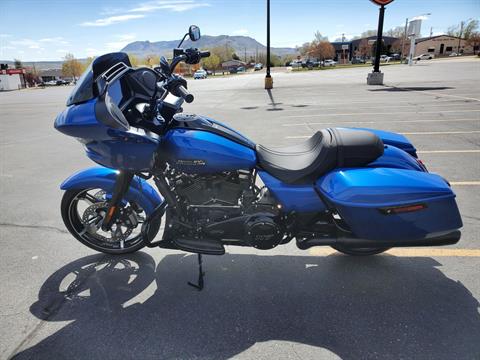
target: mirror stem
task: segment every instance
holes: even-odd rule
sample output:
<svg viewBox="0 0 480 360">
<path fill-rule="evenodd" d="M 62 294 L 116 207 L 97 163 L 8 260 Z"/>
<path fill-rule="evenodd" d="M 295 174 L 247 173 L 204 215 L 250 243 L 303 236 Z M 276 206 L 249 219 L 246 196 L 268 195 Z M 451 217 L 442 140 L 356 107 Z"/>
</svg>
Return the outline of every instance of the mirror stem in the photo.
<svg viewBox="0 0 480 360">
<path fill-rule="evenodd" d="M 190 34 L 186 33 L 178 45 L 177 48 L 180 48 L 183 43 L 185 39 L 185 38 Z"/>
</svg>

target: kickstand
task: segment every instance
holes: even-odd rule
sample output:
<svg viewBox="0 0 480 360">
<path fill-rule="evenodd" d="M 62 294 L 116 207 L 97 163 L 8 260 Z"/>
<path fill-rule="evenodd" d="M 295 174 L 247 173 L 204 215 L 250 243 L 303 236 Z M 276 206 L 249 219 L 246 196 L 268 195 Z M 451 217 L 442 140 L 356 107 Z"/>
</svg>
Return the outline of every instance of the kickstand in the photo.
<svg viewBox="0 0 480 360">
<path fill-rule="evenodd" d="M 189 285 L 195 288 L 201 292 L 204 286 L 204 277 L 205 273 L 203 272 L 202 265 L 202 254 L 198 254 L 198 267 L 199 271 L 198 278 L 198 282 L 199 283 L 195 284 L 191 282 L 188 282 L 188 286 Z"/>
</svg>

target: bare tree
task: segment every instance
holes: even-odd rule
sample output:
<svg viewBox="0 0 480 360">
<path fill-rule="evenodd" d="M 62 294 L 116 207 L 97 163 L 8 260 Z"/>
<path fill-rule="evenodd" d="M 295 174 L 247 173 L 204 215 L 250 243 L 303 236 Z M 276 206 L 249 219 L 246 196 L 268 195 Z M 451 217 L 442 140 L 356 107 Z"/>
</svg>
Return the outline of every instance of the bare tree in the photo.
<svg viewBox="0 0 480 360">
<path fill-rule="evenodd" d="M 62 75 L 64 76 L 68 76 L 72 77 L 74 81 L 81 75 L 82 71 L 82 64 L 75 58 L 73 54 L 69 53 L 67 53 L 64 59 L 64 61 L 62 65 Z"/>
</svg>

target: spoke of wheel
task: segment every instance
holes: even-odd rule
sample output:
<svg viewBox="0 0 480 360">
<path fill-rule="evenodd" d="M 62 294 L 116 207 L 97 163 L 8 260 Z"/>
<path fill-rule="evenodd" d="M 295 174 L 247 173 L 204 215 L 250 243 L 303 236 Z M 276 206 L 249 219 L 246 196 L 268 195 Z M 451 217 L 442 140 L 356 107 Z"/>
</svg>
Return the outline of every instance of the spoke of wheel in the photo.
<svg viewBox="0 0 480 360">
<path fill-rule="evenodd" d="M 99 200 L 92 195 L 87 192 L 79 199 L 81 199 L 85 201 L 91 205 L 97 202 Z"/>
</svg>

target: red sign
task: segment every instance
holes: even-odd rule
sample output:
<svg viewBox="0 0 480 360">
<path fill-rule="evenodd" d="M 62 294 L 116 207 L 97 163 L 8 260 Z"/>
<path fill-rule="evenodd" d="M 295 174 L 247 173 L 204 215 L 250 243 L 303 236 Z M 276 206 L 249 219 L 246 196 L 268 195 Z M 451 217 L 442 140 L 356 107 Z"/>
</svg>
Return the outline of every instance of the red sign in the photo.
<svg viewBox="0 0 480 360">
<path fill-rule="evenodd" d="M 3 74 L 11 75 L 16 74 L 21 74 L 25 73 L 24 69 L 7 69 L 5 70 L 1 70 L 0 73 Z"/>
<path fill-rule="evenodd" d="M 382 6 L 384 6 L 394 1 L 395 0 L 369 0 L 371 1 L 377 5 Z"/>
</svg>

